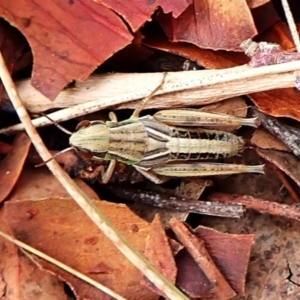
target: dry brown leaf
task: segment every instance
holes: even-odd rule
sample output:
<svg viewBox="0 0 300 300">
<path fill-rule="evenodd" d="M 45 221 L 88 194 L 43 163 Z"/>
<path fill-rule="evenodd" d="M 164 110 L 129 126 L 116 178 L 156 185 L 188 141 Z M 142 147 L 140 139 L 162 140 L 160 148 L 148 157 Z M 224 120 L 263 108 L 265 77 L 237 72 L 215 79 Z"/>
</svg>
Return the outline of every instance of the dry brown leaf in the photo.
<svg viewBox="0 0 300 300">
<path fill-rule="evenodd" d="M 54 299 L 63 300 L 69 299 L 65 292 L 63 283 L 57 278 L 51 274 L 44 271 L 30 261 L 14 244 L 0 237 L 0 268 L 1 272 L 0 281 L 0 295 L 2 300 L 15 300 L 19 299 L 28 300 L 50 300 Z M 3 216 L 2 211 L 0 214 L 0 227 L 2 231 L 9 232 Z"/>
<path fill-rule="evenodd" d="M 0 294 L 2 299 L 3 298 L 6 300 L 14 300 L 19 298 L 20 292 L 20 285 L 15 283 L 19 281 L 19 262 L 20 262 L 18 253 L 18 249 L 15 245 L 8 241 L 0 237 L 1 260 L 0 258 L 1 280 L 3 282 L 2 286 L 4 286 L 3 293 L 4 294 Z M 3 211 L 1 211 L 0 218 L 0 225 L 2 231 L 9 232 L 7 225 L 3 217 Z"/>
<path fill-rule="evenodd" d="M 200 109 L 202 111 L 214 113 L 218 113 L 227 114 L 239 117 L 246 117 L 247 113 L 248 107 L 245 102 L 245 100 L 240 97 L 234 97 L 219 102 L 217 103 L 207 105 Z"/>
<path fill-rule="evenodd" d="M 160 36 L 153 37 L 148 37 L 143 40 L 143 44 L 148 47 L 155 49 L 164 51 L 184 57 L 194 62 L 197 62 L 198 65 L 210 69 L 219 69 L 233 67 L 237 65 L 241 65 L 246 63 L 250 60 L 247 56 L 242 53 L 223 51 L 222 50 L 216 51 L 211 50 L 207 49 L 202 49 L 193 44 L 182 42 L 173 42 L 169 41 L 166 37 Z"/>
<path fill-rule="evenodd" d="M 266 92 L 262 92 L 256 93 L 249 95 L 250 99 L 255 103 L 258 109 L 262 112 L 275 117 L 288 117 L 300 121 L 300 110 L 299 91 L 295 88 L 287 88 L 285 89 L 277 89 Z"/>
<path fill-rule="evenodd" d="M 270 2 L 270 0 L 247 0 L 247 3 L 250 8 L 255 8 L 263 5 Z"/>
<path fill-rule="evenodd" d="M 300 162 L 300 159 L 299 159 L 292 154 L 290 153 L 282 152 L 274 150 L 265 150 L 257 149 L 257 153 L 266 160 L 272 163 L 286 174 L 295 181 L 295 182 L 300 188 L 300 171 L 298 167 Z"/>
<path fill-rule="evenodd" d="M 117 14 L 120 14 L 128 23 L 133 31 L 135 31 L 144 23 L 151 20 L 151 16 L 157 7 L 161 7 L 164 13 L 172 13 L 175 19 L 177 18 L 191 2 L 189 1 L 178 0 L 169 2 L 170 1 L 161 1 L 163 0 L 152 2 L 154 1 L 146 2 L 127 2 L 112 0 L 96 0 L 94 1 L 100 3 L 109 8 Z"/>
<path fill-rule="evenodd" d="M 0 190 L 0 202 L 2 202 L 10 193 L 14 187 L 22 171 L 31 143 L 30 139 L 28 137 L 25 133 L 20 133 L 15 139 L 11 152 L 1 161 L 0 166 L 0 183 L 1 181 Z"/>
<path fill-rule="evenodd" d="M 192 297 L 197 298 L 201 296 L 210 298 L 213 297 L 212 286 L 209 281 L 194 260 L 184 248 L 175 258 L 178 270 L 177 280 L 176 281 L 176 285 L 182 290 L 187 293 Z"/>
<path fill-rule="evenodd" d="M 256 146 L 263 149 L 272 149 L 282 151 L 290 152 L 291 150 L 280 140 L 268 132 L 262 129 L 256 129 L 251 139 L 251 143 Z"/>
<path fill-rule="evenodd" d="M 112 269 L 104 262 L 101 262 L 91 268 L 91 269 L 87 272 L 91 274 L 104 273 L 112 273 Z"/>
<path fill-rule="evenodd" d="M 34 54 L 34 63 L 31 84 L 48 98 L 53 100 L 62 88 L 74 79 L 85 80 L 93 70 L 116 52 L 130 43 L 133 37 L 127 26 L 131 26 L 130 30 L 135 31 L 150 18 L 155 9 L 160 5 L 166 13 L 173 11 L 175 18 L 187 7 L 188 2 L 183 0 L 168 2 L 163 1 L 147 2 L 120 2 L 111 0 L 95 2 L 91 0 L 83 1 L 60 1 L 56 0 L 39 3 L 29 0 L 1 0 L 0 14 L 20 30 L 27 39 Z M 126 23 L 122 21 L 123 17 Z"/>
<path fill-rule="evenodd" d="M 30 65 L 32 62 L 32 56 L 29 51 L 27 42 L 20 32 L 15 28 L 11 26 L 4 20 L 0 18 L 0 49 L 7 66 L 9 72 L 12 74 L 19 71 L 25 67 Z M 1 82 L 0 85 L 0 93 L 2 93 L 3 87 Z"/>
<path fill-rule="evenodd" d="M 20 287 L 21 295 L 20 299 L 29 300 L 50 300 L 54 299 L 61 300 L 68 300 L 68 296 L 65 292 L 65 288 L 63 283 L 58 278 L 46 271 L 41 269 L 27 257 L 22 253 L 18 253 L 19 257 L 19 283 Z"/>
<path fill-rule="evenodd" d="M 235 0 L 196 0 L 176 19 L 169 16 L 160 16 L 158 19 L 165 32 L 169 39 L 175 42 L 179 41 L 192 43 L 202 48 L 207 48 L 217 50 L 221 49 L 229 51 L 234 50 L 240 51 L 239 45 L 245 40 L 257 34 L 249 7 L 245 1 Z"/>
<path fill-rule="evenodd" d="M 159 214 L 156 214 L 151 224 L 151 230 L 149 234 L 149 238 L 147 240 L 145 250 L 145 256 L 148 260 L 151 263 L 167 278 L 174 284 L 176 278 L 177 270 L 175 262 L 172 251 L 170 247 L 169 239 L 167 237 L 161 222 Z M 147 278 L 143 277 L 141 283 L 158 294 L 161 294 L 160 290 L 151 283 Z"/>
<path fill-rule="evenodd" d="M 20 240 L 89 276 L 110 288 L 127 299 L 157 299 L 157 295 L 140 285 L 141 274 L 114 246 L 93 223 L 73 200 L 65 198 L 53 199 L 35 201 L 7 202 L 4 208 L 6 219 L 15 237 Z M 139 252 L 143 252 L 145 247 L 146 239 L 150 231 L 150 225 L 135 215 L 124 205 L 120 205 L 103 201 L 95 201 L 98 207 Z M 41 266 L 67 281 L 73 288 L 77 296 L 87 299 L 105 299 L 102 292 L 52 265 L 42 260 L 38 260 Z M 91 273 L 100 263 L 104 263 L 111 272 L 101 273 Z"/>
<path fill-rule="evenodd" d="M 0 154 L 2 155 L 6 155 L 11 151 L 13 146 L 10 144 L 4 142 L 0 142 Z"/>
<path fill-rule="evenodd" d="M 36 168 L 29 166 L 25 166 L 19 179 L 14 189 L 8 199 L 8 200 L 12 201 L 33 200 L 45 199 L 53 197 L 58 198 L 62 198 L 69 197 L 69 195 L 64 188 L 54 176 L 50 172 L 46 167 Z M 98 199 L 96 192 L 89 187 L 86 183 L 79 179 L 74 179 L 77 185 L 90 197 L 94 199 Z"/>
<path fill-rule="evenodd" d="M 5 293 L 6 284 L 5 283 L 2 275 L 0 275 L 0 296 L 3 297 Z"/>
</svg>

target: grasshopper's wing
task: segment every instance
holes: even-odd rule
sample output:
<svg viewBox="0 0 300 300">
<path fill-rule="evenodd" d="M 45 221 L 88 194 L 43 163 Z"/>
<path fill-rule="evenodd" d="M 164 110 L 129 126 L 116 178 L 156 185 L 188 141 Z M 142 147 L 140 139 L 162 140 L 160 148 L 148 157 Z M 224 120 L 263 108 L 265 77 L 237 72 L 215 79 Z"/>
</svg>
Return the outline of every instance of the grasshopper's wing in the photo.
<svg viewBox="0 0 300 300">
<path fill-rule="evenodd" d="M 198 110 L 190 109 L 174 109 L 172 110 L 163 110 L 158 112 L 154 114 L 154 118 L 159 121 L 168 125 L 189 127 L 208 126 L 248 126 L 257 127 L 258 125 L 257 118 L 241 118 L 226 114 L 213 113 L 203 112 Z"/>
</svg>

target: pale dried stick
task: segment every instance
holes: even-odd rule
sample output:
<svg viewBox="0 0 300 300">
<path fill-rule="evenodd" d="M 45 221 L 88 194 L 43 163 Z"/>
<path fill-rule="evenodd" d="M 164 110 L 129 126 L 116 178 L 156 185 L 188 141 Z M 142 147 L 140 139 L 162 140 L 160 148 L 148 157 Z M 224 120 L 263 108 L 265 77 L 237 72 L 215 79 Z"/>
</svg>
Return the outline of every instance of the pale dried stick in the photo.
<svg viewBox="0 0 300 300">
<path fill-rule="evenodd" d="M 167 74 L 164 86 L 157 94 L 164 94 L 161 96 L 152 97 L 147 108 L 186 107 L 206 104 L 230 97 L 279 88 L 295 87 L 296 72 L 300 70 L 300 60 L 286 63 L 256 68 L 250 68 L 246 66 L 241 66 L 227 69 L 217 70 L 190 71 L 182 72 L 171 72 Z M 61 105 L 64 100 L 72 101 L 81 98 L 83 102 L 72 107 L 58 111 L 49 115 L 53 120 L 58 122 L 97 111 L 98 110 L 126 103 L 130 101 L 146 97 L 158 86 L 162 79 L 163 73 L 152 73 L 148 74 L 113 74 L 100 76 L 97 80 L 92 76 L 87 82 L 80 85 L 74 90 L 63 90 L 55 103 L 61 102 L 54 105 Z M 42 109 L 41 102 L 46 102 L 49 109 L 49 101 L 39 93 L 31 89 L 29 93 L 24 92 L 24 89 L 28 89 L 28 85 L 22 88 L 24 99 L 40 99 L 26 106 L 35 107 L 39 107 L 40 112 Z M 0 133 L 10 133 L 23 129 L 23 124 L 19 124 L 0 130 Z M 52 123 L 44 117 L 32 121 L 35 127 L 44 126 Z M 125 107 L 136 107 L 136 103 L 131 103 Z M 122 90 L 118 91 L 115 86 L 121 86 Z M 175 95 L 170 92 L 177 92 Z"/>
<path fill-rule="evenodd" d="M 95 204 L 75 183 L 62 169 L 55 160 L 52 160 L 47 163 L 48 168 L 59 181 L 69 194 L 90 218 L 97 226 L 130 261 L 159 289 L 170 299 L 189 299 L 180 291 L 154 267 L 138 252 L 134 248 L 113 226 L 111 222 L 107 218 L 99 209 Z M 24 125 L 25 129 L 41 158 L 45 161 L 49 160 L 52 156 L 44 145 L 41 139 L 32 124 L 29 116 L 21 101 L 15 86 L 4 62 L 2 55 L 0 51 L 0 77 L 5 88 L 9 96 L 20 119 Z"/>
<path fill-rule="evenodd" d="M 293 40 L 297 50 L 297 52 L 300 52 L 300 43 L 299 36 L 295 22 L 290 9 L 289 4 L 287 0 L 281 0 L 284 11 L 288 24 Z"/>
<path fill-rule="evenodd" d="M 49 256 L 42 252 L 16 239 L 5 233 L 0 230 L 0 236 L 11 242 L 21 248 L 41 258 L 62 269 L 80 279 L 81 279 L 86 282 L 107 294 L 115 298 L 116 299 L 122 300 L 126 300 L 126 298 L 125 298 L 98 282 L 78 271 Z"/>
<path fill-rule="evenodd" d="M 83 82 L 76 82 L 76 87 L 62 90 L 54 101 L 50 101 L 31 86 L 29 79 L 24 80 L 16 83 L 22 99 L 24 99 L 24 105 L 32 113 L 44 111 L 55 108 L 62 108 L 93 101 L 96 101 L 98 110 L 116 105 L 129 108 L 135 108 L 138 103 L 132 100 L 145 97 L 158 85 L 161 80 L 161 73 L 125 73 L 127 74 L 118 73 L 112 74 L 93 75 Z M 200 105 L 206 104 L 237 95 L 278 88 L 294 87 L 294 77 L 293 72 L 275 73 L 262 76 L 252 77 L 250 86 L 248 80 L 244 78 L 247 74 L 241 74 L 238 80 L 232 81 L 228 83 L 221 83 L 217 82 L 212 85 L 207 84 L 198 89 L 188 89 L 175 92 L 172 92 L 172 86 L 184 85 L 187 79 L 198 78 L 200 81 L 202 77 L 204 80 L 208 74 L 213 74 L 217 75 L 226 71 L 226 70 L 210 70 L 169 73 L 169 78 L 165 85 L 166 87 L 171 86 L 170 93 L 166 93 L 161 89 L 161 95 L 157 95 L 151 99 L 147 105 L 147 108 L 164 108 L 172 106 L 182 107 Z M 246 67 L 235 67 L 237 73 Z M 3 94 L 3 100 L 7 99 L 7 95 Z"/>
</svg>

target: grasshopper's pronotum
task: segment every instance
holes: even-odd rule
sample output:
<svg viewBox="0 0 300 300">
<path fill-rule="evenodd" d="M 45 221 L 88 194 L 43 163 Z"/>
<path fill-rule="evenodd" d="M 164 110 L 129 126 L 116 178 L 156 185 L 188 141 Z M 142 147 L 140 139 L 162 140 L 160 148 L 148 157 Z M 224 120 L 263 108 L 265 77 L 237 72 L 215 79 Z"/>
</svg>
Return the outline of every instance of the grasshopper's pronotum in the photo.
<svg viewBox="0 0 300 300">
<path fill-rule="evenodd" d="M 240 118 L 222 114 L 214 114 L 191 110 L 166 110 L 160 111 L 152 116 L 139 117 L 140 112 L 146 103 L 161 86 L 161 84 L 150 96 L 143 100 L 140 106 L 136 109 L 131 117 L 124 121 L 118 122 L 114 114 L 110 114 L 111 121 L 104 122 L 100 121 L 83 121 L 77 126 L 78 130 L 70 136 L 70 142 L 71 148 L 89 152 L 93 155 L 93 159 L 99 159 L 110 160 L 109 167 L 102 176 L 103 183 L 107 183 L 112 175 L 116 160 L 132 166 L 149 179 L 156 183 L 164 182 L 166 177 L 185 177 L 245 173 L 243 172 L 263 173 L 263 165 L 252 166 L 244 165 L 198 162 L 202 160 L 224 158 L 236 155 L 243 149 L 244 143 L 242 138 L 227 132 L 194 128 L 199 126 L 232 125 L 244 125 L 256 127 L 256 118 Z"/>
</svg>

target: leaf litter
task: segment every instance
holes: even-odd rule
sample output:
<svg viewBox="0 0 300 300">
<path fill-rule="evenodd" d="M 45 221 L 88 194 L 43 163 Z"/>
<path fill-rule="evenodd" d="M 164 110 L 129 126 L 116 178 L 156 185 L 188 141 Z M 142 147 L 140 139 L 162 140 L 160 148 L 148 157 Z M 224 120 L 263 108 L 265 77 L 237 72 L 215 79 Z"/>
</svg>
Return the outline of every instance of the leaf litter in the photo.
<svg viewBox="0 0 300 300">
<path fill-rule="evenodd" d="M 51 100 L 55 99 L 60 90 L 64 88 L 72 79 L 84 80 L 102 63 L 114 53 L 132 42 L 133 37 L 127 25 L 131 26 L 130 30 L 136 31 L 145 21 L 150 19 L 153 12 L 159 5 L 166 11 L 174 13 L 176 18 L 188 5 L 188 1 L 178 0 L 170 5 L 164 1 L 160 1 L 153 3 L 146 3 L 138 2 L 130 6 L 113 1 L 98 1 L 51 1 L 44 3 L 42 7 L 33 1 L 27 0 L 19 0 L 13 3 L 3 0 L 0 7 L 0 15 L 10 21 L 23 33 L 33 50 L 35 57 L 31 82 L 34 87 Z M 119 16 L 127 21 L 124 23 Z M 55 67 L 60 65 L 60 71 Z M 132 12 L 134 8 L 136 13 Z"/>
<path fill-rule="evenodd" d="M 264 216 L 248 210 L 244 219 L 235 220 L 213 217 L 197 217 L 197 229 L 192 229 L 174 218 L 175 213 L 169 211 L 163 222 L 165 227 L 173 216 L 172 227 L 180 228 L 184 234 L 180 239 L 183 246 L 164 236 L 164 228 L 156 217 L 151 225 L 137 216 L 125 206 L 99 200 L 98 194 L 82 181 L 76 181 L 87 192 L 141 252 L 145 252 L 149 259 L 171 279 L 191 297 L 206 297 L 217 296 L 226 299 L 236 295 L 261 299 L 275 299 L 278 295 L 286 299 L 296 297 L 300 285 L 297 280 L 298 222 L 284 218 L 288 216 L 287 209 L 281 218 L 273 216 L 271 210 Z M 19 137 L 13 146 L 0 145 L 1 153 L 9 153 L 0 166 L 0 174 L 3 179 L 8 166 L 14 168 L 8 185 L 3 185 L 5 203 L 1 213 L 1 229 L 11 230 L 15 236 L 77 268 L 118 291 L 129 299 L 158 299 L 157 290 L 150 284 L 150 290 L 141 286 L 142 275 L 117 252 L 71 200 L 45 168 L 35 169 L 24 163 L 31 143 Z M 73 78 L 83 80 L 98 66 L 118 50 L 131 43 L 133 35 L 150 16 L 158 4 L 145 5 L 141 7 L 107 1 L 99 3 L 71 1 L 67 3 L 49 2 L 43 11 L 35 2 L 19 0 L 19 7 L 27 7 L 24 11 L 15 9 L 14 5 L 5 0 L 0 7 L 0 14 L 18 27 L 27 39 L 34 52 L 35 60 L 32 77 L 32 84 L 50 99 L 54 99 L 61 89 Z M 276 42 L 285 50 L 291 50 L 288 33 L 281 24 L 272 24 L 276 18 L 267 20 L 250 10 L 247 4 L 234 1 L 227 7 L 229 14 L 221 13 L 215 22 L 223 22 L 224 30 L 209 31 L 213 19 L 207 18 L 201 31 L 197 26 L 200 17 L 205 15 L 210 7 L 210 12 L 220 12 L 220 1 L 213 9 L 211 1 L 196 2 L 183 12 L 189 2 L 177 1 L 173 8 L 173 16 L 157 11 L 155 19 L 164 29 L 170 39 L 160 35 L 147 37 L 137 41 L 153 50 L 158 49 L 185 57 L 189 64 L 195 62 L 207 68 L 224 68 L 242 64 L 250 61 L 238 48 L 241 42 L 257 34 L 257 28 L 269 28 L 263 41 Z M 36 257 L 30 257 L 37 265 L 18 253 L 17 248 L 0 238 L 4 250 L 1 262 L 0 291 L 7 299 L 13 299 L 18 294 L 30 299 L 39 291 L 44 298 L 47 293 L 58 299 L 65 299 L 61 278 L 71 286 L 77 296 L 89 299 L 106 299 L 103 293 Z M 181 197 L 191 196 L 191 200 L 224 195 L 233 200 L 232 194 L 251 195 L 250 202 L 269 200 L 268 205 L 274 210 L 276 200 L 279 207 L 291 209 L 295 213 L 298 209 L 287 192 L 286 184 L 274 169 L 266 165 L 266 175 L 243 175 L 225 176 L 214 179 L 214 185 L 193 182 L 185 183 L 189 188 L 182 187 Z M 299 120 L 298 93 L 295 89 L 280 89 L 248 95 L 260 111 L 270 115 L 269 120 L 273 117 L 283 116 Z M 290 185 L 300 182 L 297 170 L 298 161 L 276 138 L 270 139 L 264 135 L 259 138 L 264 143 L 263 147 L 253 138 L 252 146 L 280 151 L 256 149 L 259 155 L 282 170 L 291 180 Z M 240 99 L 229 100 L 225 112 L 245 112 L 247 107 L 239 107 Z M 87 165 L 85 170 L 76 173 L 95 182 L 99 173 L 93 173 L 95 166 Z M 242 156 L 233 160 L 242 162 L 256 162 L 261 159 L 248 149 Z M 123 176 L 123 182 L 136 180 L 135 175 L 118 167 L 116 174 L 116 181 Z M 61 161 L 69 169 L 73 169 L 79 159 L 68 155 Z M 195 263 L 204 255 L 212 268 L 204 269 Z M 187 250 L 192 243 L 203 251 L 192 257 Z M 177 212 L 176 217 L 188 222 L 196 216 Z M 162 213 L 161 209 L 152 211 L 148 208 L 144 213 L 150 221 L 157 212 Z M 247 1 L 250 8 L 259 9 L 263 2 Z M 193 15 L 190 29 L 182 31 L 183 25 Z M 172 12 L 172 6 L 162 4 L 164 13 Z M 170 246 L 180 249 L 175 257 L 176 267 Z M 217 281 L 206 271 L 212 269 L 218 274 Z M 221 283 L 226 287 L 226 292 L 213 288 Z M 35 290 L 36 282 L 44 282 L 40 290 Z M 20 290 L 15 290 L 13 284 L 17 280 L 20 284 Z M 101 39 L 94 38 L 100 31 L 105 36 Z M 31 149 L 28 160 L 36 159 Z M 32 283 L 27 280 L 27 273 L 32 274 Z M 196 185 L 195 191 L 191 192 L 191 183 Z M 88 22 L 83 22 L 83 17 L 89 15 Z M 194 14 L 201 5 L 201 14 Z M 242 13 L 237 15 L 234 10 L 239 8 Z M 163 189 L 172 194 L 176 193 L 171 189 Z M 63 27 L 60 22 L 60 18 L 66 20 Z M 47 11 L 52 18 L 44 18 Z M 52 285 L 56 287 L 55 291 L 48 288 Z M 218 110 L 218 103 L 211 109 Z M 29 13 L 36 7 L 35 14 Z M 43 272 L 37 266 L 50 272 Z"/>
<path fill-rule="evenodd" d="M 8 154 L 0 163 L 0 180 L 2 183 L 0 186 L 0 202 L 4 201 L 14 187 L 20 176 L 31 144 L 31 142 L 27 135 L 21 132 L 15 139 L 12 150 Z"/>
<path fill-rule="evenodd" d="M 151 291 L 140 286 L 141 274 L 111 243 L 93 224 L 71 198 L 50 198 L 45 200 L 34 201 L 7 202 L 4 209 L 6 221 L 16 238 L 44 252 L 89 276 L 129 299 L 136 299 L 135 297 L 142 299 L 157 299 Z M 148 223 L 137 217 L 125 206 L 97 200 L 97 204 L 112 221 L 118 230 L 122 232 L 138 251 L 143 252 L 150 227 Z M 55 274 L 70 285 L 78 297 L 90 299 L 105 299 L 105 294 L 69 274 L 42 260 L 37 259 L 39 265 Z M 102 267 L 99 271 L 99 263 Z"/>
</svg>

